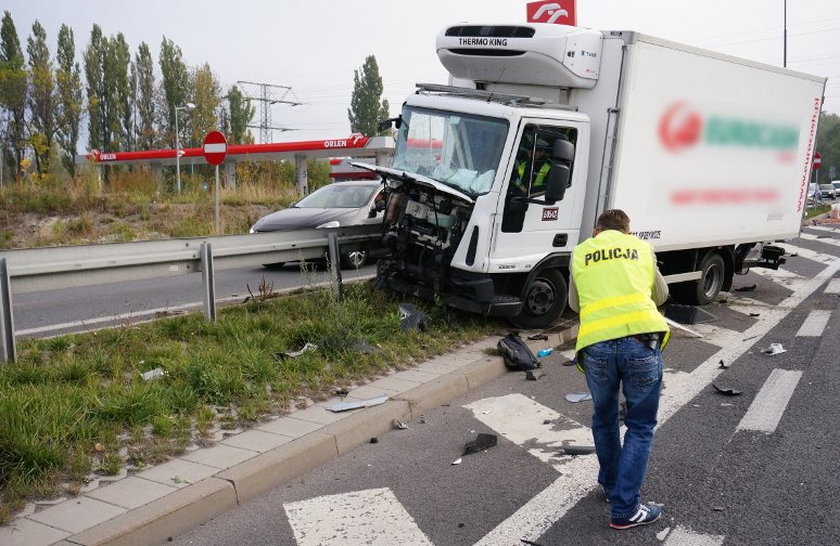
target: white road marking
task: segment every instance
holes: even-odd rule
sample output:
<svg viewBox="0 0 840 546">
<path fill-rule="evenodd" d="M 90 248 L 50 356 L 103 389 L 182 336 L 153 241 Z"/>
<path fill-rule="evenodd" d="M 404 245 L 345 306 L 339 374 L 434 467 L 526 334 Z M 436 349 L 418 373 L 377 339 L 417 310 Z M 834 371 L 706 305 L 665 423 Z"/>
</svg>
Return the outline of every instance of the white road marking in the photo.
<svg viewBox="0 0 840 546">
<path fill-rule="evenodd" d="M 434 546 L 389 488 L 380 488 L 320 497 L 283 504 L 298 546 L 343 546 L 349 544 L 358 544 L 391 546 L 395 544 Z"/>
<path fill-rule="evenodd" d="M 536 541 L 558 520 L 583 497 L 587 495 L 596 485 L 597 461 L 596 457 L 579 457 L 563 467 L 563 475 L 524 505 L 480 540 L 477 544 L 489 546 L 500 544 L 518 544 L 522 539 Z M 757 322 L 743 333 L 743 340 L 723 348 L 689 373 L 674 373 L 666 376 L 666 385 L 660 403 L 659 426 L 663 425 L 670 417 L 712 383 L 723 370 L 719 366 L 719 361 L 733 362 L 754 344 L 754 338 L 763 337 L 773 328 L 794 308 L 800 304 L 840 269 L 840 260 L 834 259 L 826 268 L 811 279 L 803 279 L 790 296 L 762 315 L 763 320 Z"/>
<path fill-rule="evenodd" d="M 833 256 L 802 247 L 798 247 L 787 243 L 782 243 L 777 245 L 785 249 L 787 257 L 800 257 L 814 261 L 825 263 L 828 262 L 835 258 Z"/>
<path fill-rule="evenodd" d="M 807 229 L 823 231 L 831 232 L 835 232 L 837 230 L 834 228 L 829 226 L 825 226 L 817 225 L 815 226 L 806 226 L 803 228 Z"/>
<path fill-rule="evenodd" d="M 553 465 L 558 471 L 571 460 L 572 456 L 561 454 L 562 447 L 567 445 L 584 446 L 594 446 L 594 440 L 589 428 L 519 393 L 514 393 L 504 396 L 479 400 L 463 407 L 471 410 L 476 418 L 509 440 L 522 447 L 539 460 Z"/>
<path fill-rule="evenodd" d="M 840 279 L 832 279 L 825 290 L 824 294 L 840 294 Z"/>
<path fill-rule="evenodd" d="M 835 246 L 840 246 L 840 240 L 829 237 L 823 236 L 819 236 L 806 233 L 802 233 L 800 236 L 800 239 L 817 241 L 823 243 Z"/>
<path fill-rule="evenodd" d="M 820 337 L 822 334 L 831 316 L 831 312 L 823 310 L 812 310 L 802 324 L 796 336 L 801 337 Z"/>
<path fill-rule="evenodd" d="M 747 430 L 760 431 L 769 434 L 774 432 L 801 377 L 803 372 L 799 370 L 788 370 L 774 369 L 755 398 L 739 424 L 736 428 L 736 432 L 740 430 Z"/>
<path fill-rule="evenodd" d="M 721 546 L 725 538 L 723 535 L 708 535 L 697 533 L 688 528 L 681 526 L 677 526 L 673 531 L 669 533 L 665 542 L 665 546 Z"/>
</svg>

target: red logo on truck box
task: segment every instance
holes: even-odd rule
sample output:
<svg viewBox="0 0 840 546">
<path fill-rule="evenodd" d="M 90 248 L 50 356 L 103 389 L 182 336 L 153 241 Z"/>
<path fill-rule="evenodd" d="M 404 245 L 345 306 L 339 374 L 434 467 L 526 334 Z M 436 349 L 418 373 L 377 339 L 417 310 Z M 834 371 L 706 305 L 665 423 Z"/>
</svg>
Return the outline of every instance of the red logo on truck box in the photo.
<svg viewBox="0 0 840 546">
<path fill-rule="evenodd" d="M 576 26 L 576 4 L 575 0 L 556 0 L 554 1 L 544 1 L 530 2 L 526 4 L 526 21 L 530 23 L 539 23 L 560 24 Z"/>
<path fill-rule="evenodd" d="M 701 137 L 703 123 L 701 116 L 688 108 L 684 102 L 678 102 L 669 107 L 659 122 L 659 137 L 664 147 L 672 152 L 676 152 L 684 148 L 695 145 Z"/>
</svg>

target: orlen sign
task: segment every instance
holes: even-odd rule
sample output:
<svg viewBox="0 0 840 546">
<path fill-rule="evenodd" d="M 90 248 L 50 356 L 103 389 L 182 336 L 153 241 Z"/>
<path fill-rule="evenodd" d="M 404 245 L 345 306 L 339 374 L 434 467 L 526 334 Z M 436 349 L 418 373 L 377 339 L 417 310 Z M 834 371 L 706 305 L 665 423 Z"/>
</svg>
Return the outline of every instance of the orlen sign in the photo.
<svg viewBox="0 0 840 546">
<path fill-rule="evenodd" d="M 360 133 L 354 133 L 347 139 L 329 140 L 323 141 L 324 148 L 340 148 L 363 147 L 369 139 Z"/>
<path fill-rule="evenodd" d="M 574 26 L 576 23 L 576 11 L 575 0 L 558 0 L 554 1 L 544 1 L 530 2 L 526 4 L 526 21 L 530 23 L 539 23 L 560 24 Z"/>
<path fill-rule="evenodd" d="M 677 153 L 702 143 L 708 146 L 753 148 L 781 152 L 794 152 L 798 145 L 800 132 L 798 126 L 769 123 L 757 120 L 710 115 L 705 116 L 692 109 L 687 103 L 681 101 L 673 104 L 665 110 L 659 122 L 658 129 L 659 138 L 664 148 L 673 153 Z"/>
</svg>

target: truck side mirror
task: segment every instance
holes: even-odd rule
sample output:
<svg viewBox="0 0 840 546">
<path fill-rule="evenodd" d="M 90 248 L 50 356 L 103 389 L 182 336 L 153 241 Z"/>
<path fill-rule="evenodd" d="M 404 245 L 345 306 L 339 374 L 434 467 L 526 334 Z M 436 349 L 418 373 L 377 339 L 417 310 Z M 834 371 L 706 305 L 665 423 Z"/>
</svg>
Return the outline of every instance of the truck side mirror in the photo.
<svg viewBox="0 0 840 546">
<path fill-rule="evenodd" d="M 571 173 L 571 166 L 574 160 L 575 152 L 575 146 L 568 140 L 564 138 L 558 138 L 553 142 L 552 153 L 552 167 L 548 174 L 546 182 L 545 201 L 550 204 L 561 201 L 569 184 Z"/>
<path fill-rule="evenodd" d="M 390 129 L 392 125 L 398 129 L 402 126 L 402 116 L 400 116 L 380 121 L 377 126 L 379 131 L 384 131 Z"/>
</svg>

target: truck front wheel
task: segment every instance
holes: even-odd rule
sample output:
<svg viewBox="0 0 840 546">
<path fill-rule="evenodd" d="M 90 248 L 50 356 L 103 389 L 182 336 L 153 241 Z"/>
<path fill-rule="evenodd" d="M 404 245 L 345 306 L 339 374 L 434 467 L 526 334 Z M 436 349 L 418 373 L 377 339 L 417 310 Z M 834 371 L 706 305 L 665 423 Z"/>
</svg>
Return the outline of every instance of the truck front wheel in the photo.
<svg viewBox="0 0 840 546">
<path fill-rule="evenodd" d="M 559 318 L 566 306 L 567 300 L 567 285 L 561 273 L 556 269 L 544 269 L 536 274 L 530 281 L 523 294 L 523 308 L 519 315 L 510 320 L 517 327 L 525 329 L 544 328 L 551 325 Z"/>
</svg>

